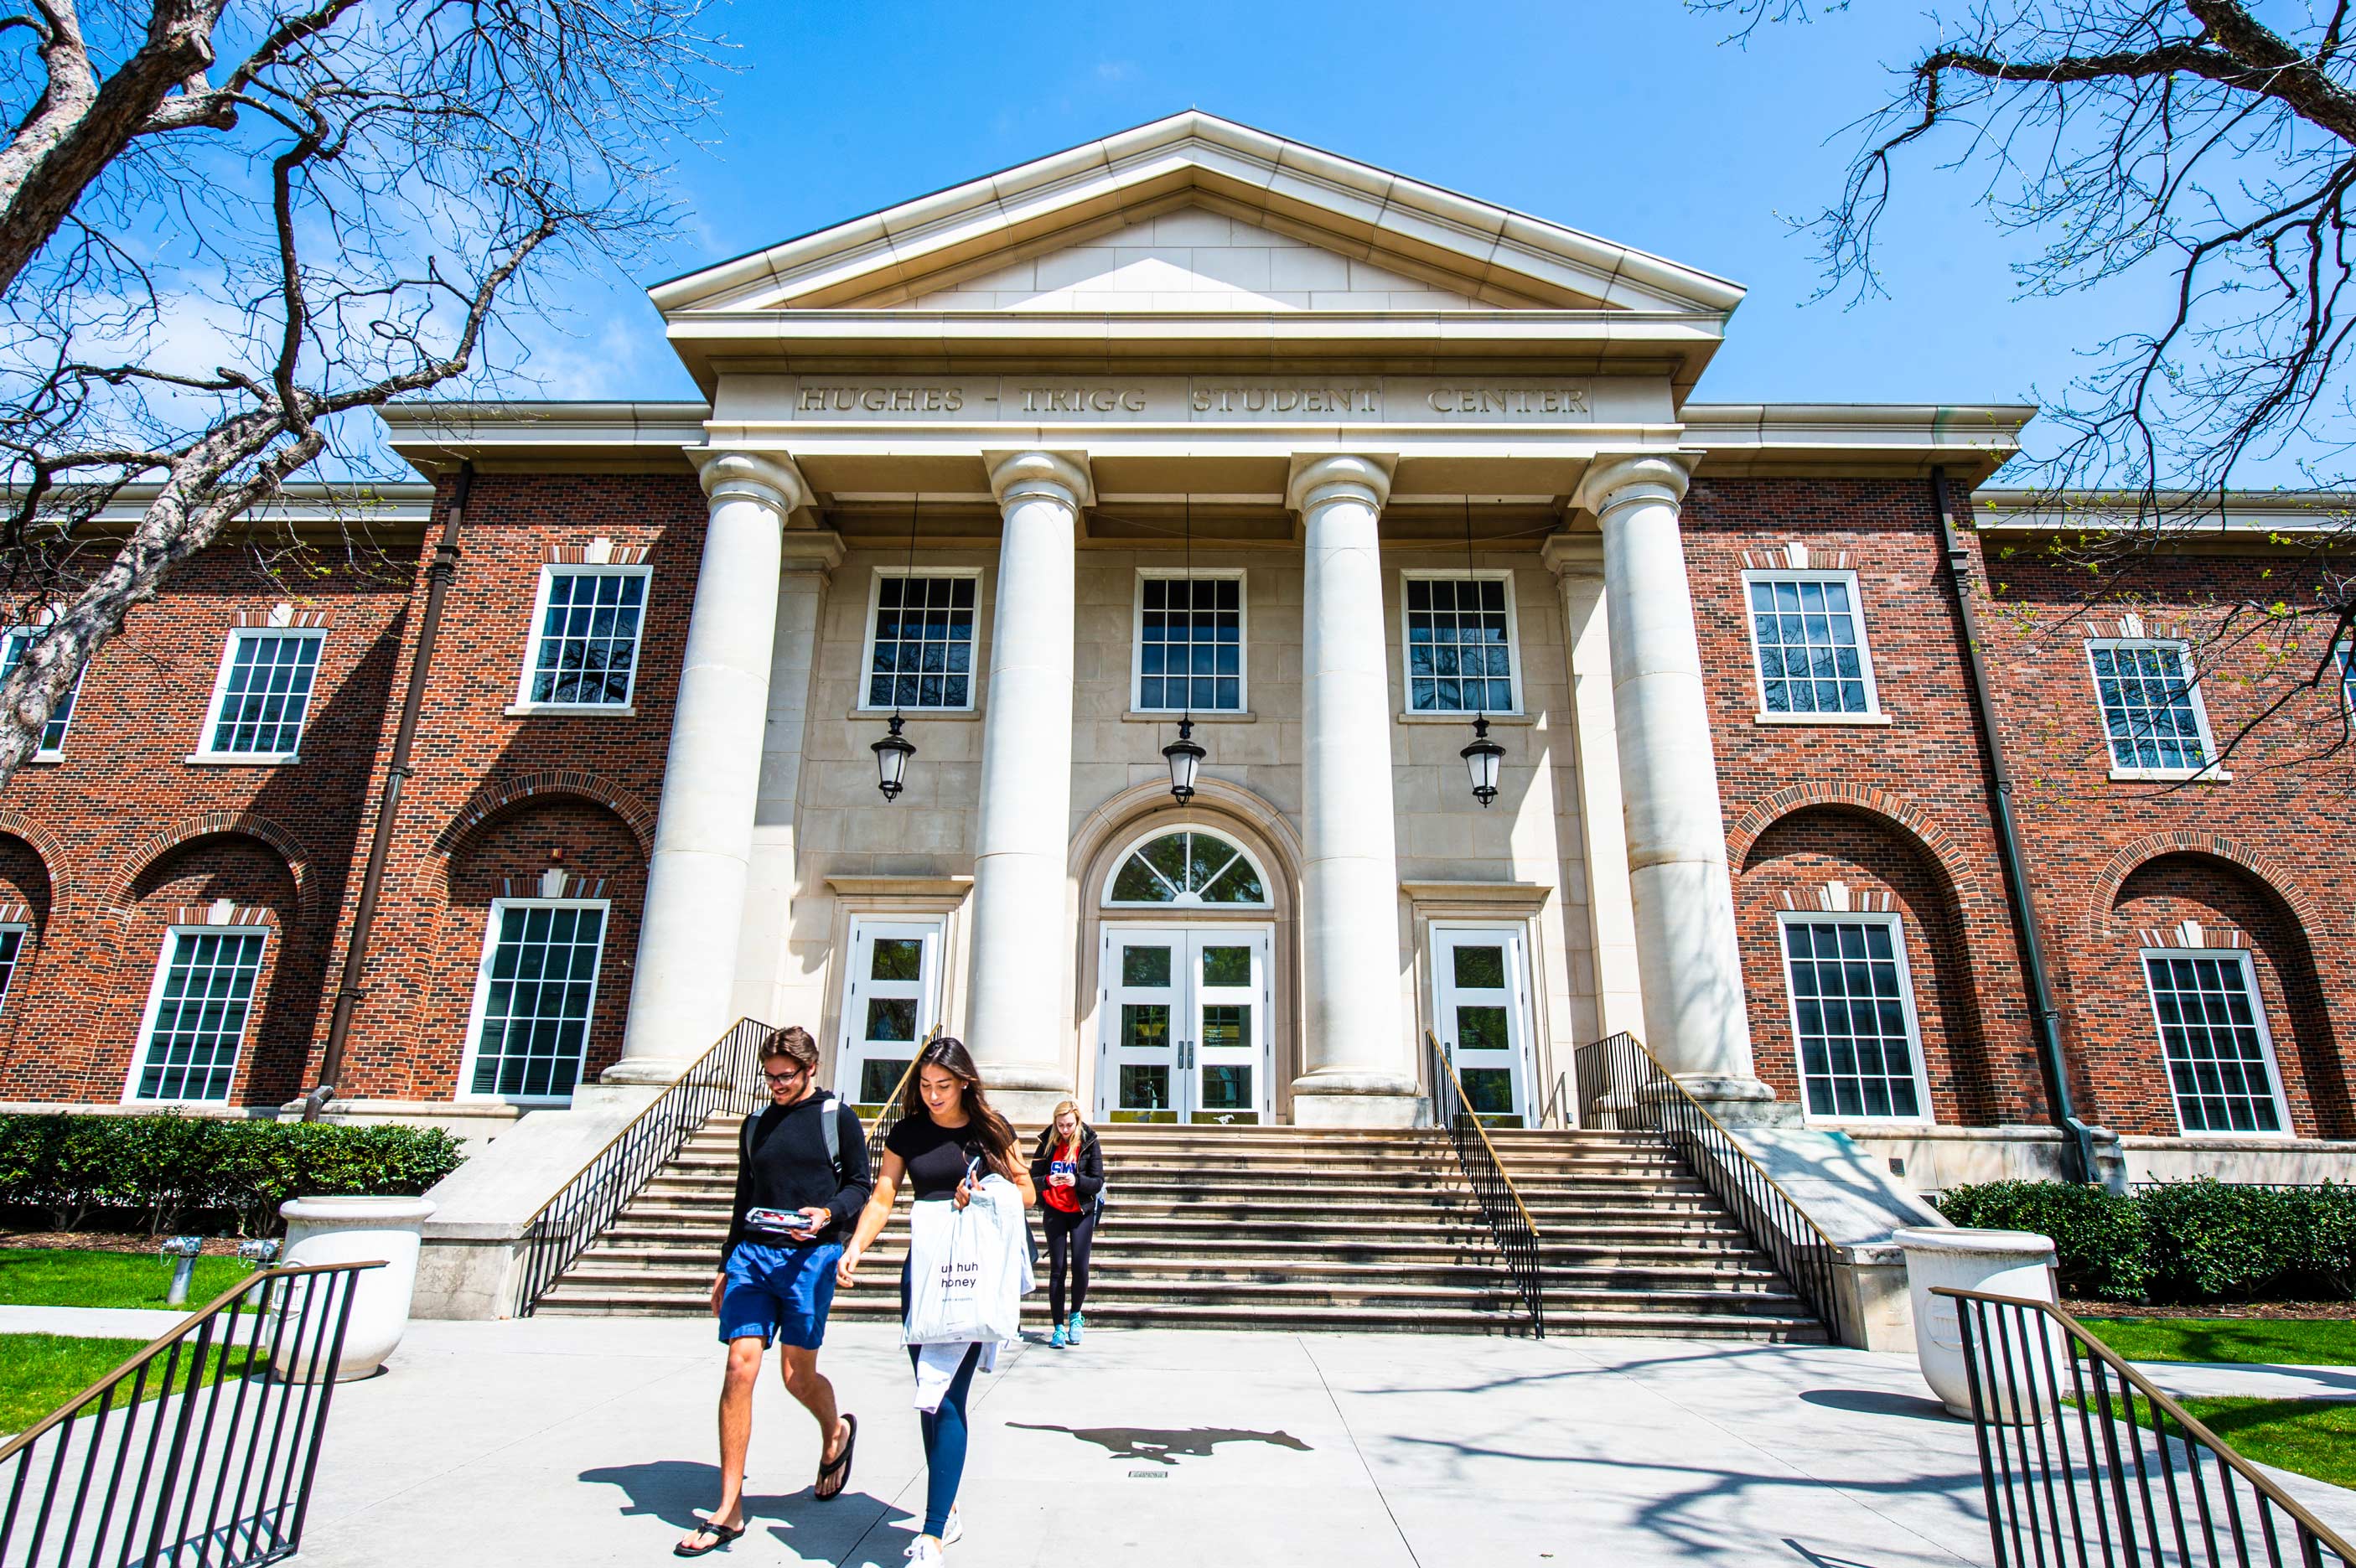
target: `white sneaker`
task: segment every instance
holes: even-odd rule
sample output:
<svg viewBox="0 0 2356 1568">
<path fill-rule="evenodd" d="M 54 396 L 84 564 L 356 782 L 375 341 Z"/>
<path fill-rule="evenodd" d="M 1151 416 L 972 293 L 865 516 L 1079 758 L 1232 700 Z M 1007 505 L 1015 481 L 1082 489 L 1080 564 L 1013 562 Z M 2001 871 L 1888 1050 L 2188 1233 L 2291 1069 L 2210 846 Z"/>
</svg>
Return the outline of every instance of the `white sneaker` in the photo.
<svg viewBox="0 0 2356 1568">
<path fill-rule="evenodd" d="M 963 1531 L 960 1514 L 954 1505 L 939 1543 L 944 1547 L 958 1543 L 962 1538 Z M 916 1544 L 913 1544 L 904 1551 L 904 1557 L 915 1559 L 916 1555 Z M 918 1536 L 919 1542 L 927 1538 Z"/>
<path fill-rule="evenodd" d="M 919 1568 L 924 1568 L 927 1565 L 942 1565 L 945 1562 L 941 1543 L 929 1536 L 919 1536 L 907 1551 L 906 1554 L 910 1561 Z"/>
</svg>

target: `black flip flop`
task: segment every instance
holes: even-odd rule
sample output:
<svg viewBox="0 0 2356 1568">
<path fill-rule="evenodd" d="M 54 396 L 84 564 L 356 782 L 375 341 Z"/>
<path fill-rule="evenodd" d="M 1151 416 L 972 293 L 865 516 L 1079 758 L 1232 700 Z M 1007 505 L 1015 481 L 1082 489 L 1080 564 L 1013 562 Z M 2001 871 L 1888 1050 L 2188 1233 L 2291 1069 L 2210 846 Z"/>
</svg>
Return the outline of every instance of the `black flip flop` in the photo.
<svg viewBox="0 0 2356 1568">
<path fill-rule="evenodd" d="M 848 1430 L 841 1449 L 832 1461 L 822 1461 L 814 1486 L 814 1491 L 818 1500 L 831 1500 L 840 1496 L 847 1488 L 857 1435 L 857 1421 L 855 1416 L 845 1412 L 841 1418 Z M 829 1478 L 839 1475 L 840 1478 L 831 1492 L 824 1489 Z"/>
<path fill-rule="evenodd" d="M 708 1520 L 700 1523 L 693 1534 L 706 1534 L 715 1537 L 710 1545 L 693 1548 L 683 1541 L 675 1543 L 673 1550 L 675 1556 L 685 1558 L 700 1557 L 744 1535 L 746 1526 L 728 1527 Z"/>
</svg>

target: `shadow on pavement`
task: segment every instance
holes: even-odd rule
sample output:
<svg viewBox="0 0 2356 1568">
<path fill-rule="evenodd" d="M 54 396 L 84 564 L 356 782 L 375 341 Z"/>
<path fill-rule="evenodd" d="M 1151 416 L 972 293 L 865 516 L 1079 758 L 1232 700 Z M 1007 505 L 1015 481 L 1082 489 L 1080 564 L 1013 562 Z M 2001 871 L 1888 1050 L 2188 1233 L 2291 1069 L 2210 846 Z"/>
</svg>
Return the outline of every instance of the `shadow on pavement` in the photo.
<svg viewBox="0 0 2356 1568">
<path fill-rule="evenodd" d="M 845 1565 L 873 1563 L 900 1563 L 900 1540 L 864 1554 L 857 1551 L 880 1523 L 895 1511 L 890 1503 L 867 1492 L 847 1490 L 832 1499 L 819 1500 L 808 1485 L 789 1494 L 765 1493 L 749 1484 L 743 1499 L 747 1535 L 733 1548 L 722 1548 L 715 1558 L 754 1543 L 763 1536 L 793 1548 L 805 1561 L 824 1561 Z M 627 1499 L 622 1516 L 655 1518 L 685 1532 L 700 1522 L 698 1509 L 709 1509 L 719 1500 L 719 1467 L 708 1462 L 661 1460 L 634 1465 L 604 1467 L 580 1472 L 581 1482 L 619 1488 Z"/>
<path fill-rule="evenodd" d="M 1969 1424 L 1947 1412 L 1940 1401 L 1929 1397 L 1857 1389 L 1826 1389 L 1803 1392 L 1798 1397 L 1804 1403 L 1821 1407 L 1865 1414 L 1901 1416 L 1952 1424 Z"/>
</svg>

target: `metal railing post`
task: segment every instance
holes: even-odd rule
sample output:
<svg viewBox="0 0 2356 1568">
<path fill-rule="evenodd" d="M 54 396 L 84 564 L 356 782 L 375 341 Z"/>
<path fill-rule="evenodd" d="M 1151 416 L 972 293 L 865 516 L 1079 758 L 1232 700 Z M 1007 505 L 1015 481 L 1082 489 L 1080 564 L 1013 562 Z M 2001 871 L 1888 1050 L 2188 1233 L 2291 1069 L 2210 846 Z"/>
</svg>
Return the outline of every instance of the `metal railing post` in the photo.
<svg viewBox="0 0 2356 1568">
<path fill-rule="evenodd" d="M 1431 1030 L 1424 1034 L 1431 1089 L 1430 1104 L 1434 1125 L 1446 1133 L 1531 1318 L 1535 1337 L 1543 1338 L 1545 1329 L 1543 1246 L 1540 1233 L 1477 1114 L 1470 1110 L 1460 1077 Z"/>
</svg>

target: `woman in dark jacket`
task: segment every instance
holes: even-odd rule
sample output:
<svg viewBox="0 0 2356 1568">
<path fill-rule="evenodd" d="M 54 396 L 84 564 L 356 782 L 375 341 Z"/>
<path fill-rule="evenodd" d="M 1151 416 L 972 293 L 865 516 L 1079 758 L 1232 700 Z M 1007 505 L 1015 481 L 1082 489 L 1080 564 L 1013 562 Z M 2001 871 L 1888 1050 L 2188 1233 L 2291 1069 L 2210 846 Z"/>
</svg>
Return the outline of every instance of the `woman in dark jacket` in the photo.
<svg viewBox="0 0 2356 1568">
<path fill-rule="evenodd" d="M 1080 1121 L 1075 1102 L 1058 1104 L 1049 1127 L 1040 1135 L 1031 1164 L 1031 1174 L 1042 1201 L 1042 1215 L 1050 1253 L 1050 1303 L 1054 1324 L 1049 1344 L 1056 1348 L 1081 1343 L 1085 1327 L 1083 1312 L 1092 1243 L 1098 1218 L 1105 1175 L 1101 1150 L 1096 1133 Z M 1065 1312 L 1067 1264 L 1070 1281 L 1070 1317 Z"/>
</svg>

